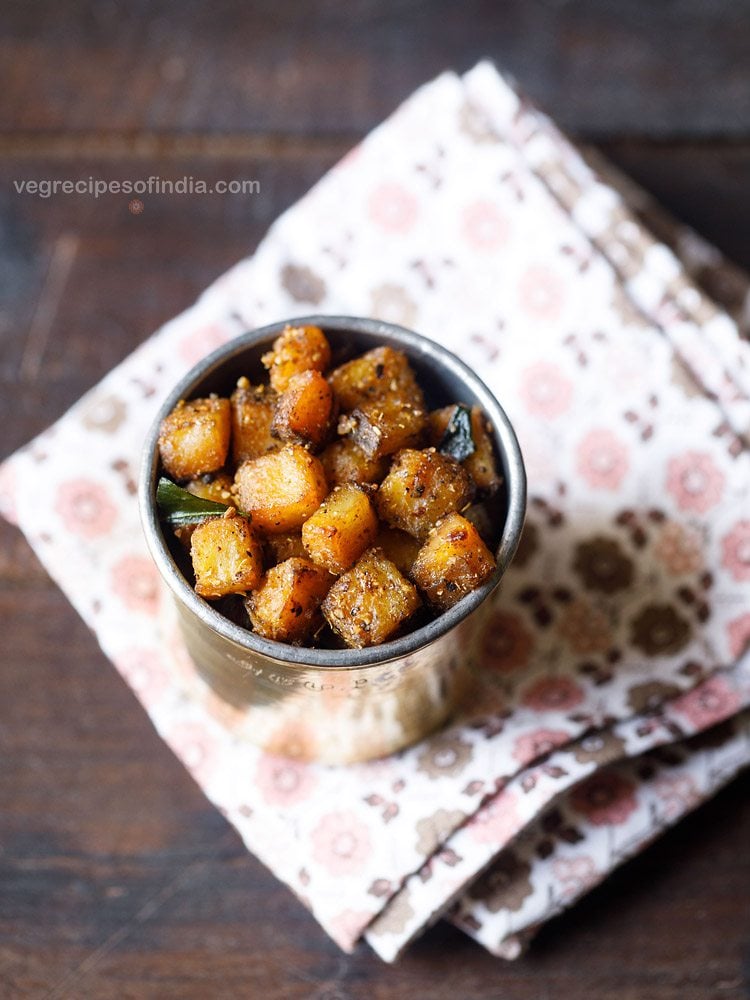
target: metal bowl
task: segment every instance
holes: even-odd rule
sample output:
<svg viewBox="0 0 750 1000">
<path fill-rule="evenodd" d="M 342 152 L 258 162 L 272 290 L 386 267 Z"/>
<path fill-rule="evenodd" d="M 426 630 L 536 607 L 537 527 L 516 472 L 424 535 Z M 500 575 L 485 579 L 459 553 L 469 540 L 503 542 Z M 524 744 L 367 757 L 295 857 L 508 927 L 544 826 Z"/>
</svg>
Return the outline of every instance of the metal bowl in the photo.
<svg viewBox="0 0 750 1000">
<path fill-rule="evenodd" d="M 178 383 L 163 403 L 146 440 L 139 486 L 140 515 L 151 554 L 176 601 L 182 633 L 197 670 L 214 691 L 232 707 L 246 737 L 274 752 L 337 764 L 381 756 L 414 742 L 444 722 L 457 705 L 468 681 L 473 639 L 477 632 L 477 614 L 498 584 L 517 547 L 525 516 L 526 486 L 524 466 L 515 433 L 502 407 L 476 375 L 448 350 L 407 329 L 373 319 L 333 316 L 309 316 L 273 324 L 240 336 L 207 356 Z M 431 409 L 454 402 L 480 406 L 491 423 L 503 484 L 494 501 L 497 567 L 491 578 L 446 612 L 392 641 L 367 649 L 325 649 L 294 646 L 265 639 L 229 619 L 196 594 L 182 567 L 181 552 L 169 529 L 164 530 L 154 500 L 159 471 L 158 426 L 179 400 L 215 393 L 229 395 L 242 374 L 257 384 L 268 376 L 259 359 L 288 323 L 321 326 L 331 344 L 334 366 L 373 347 L 387 345 L 407 353 Z"/>
</svg>

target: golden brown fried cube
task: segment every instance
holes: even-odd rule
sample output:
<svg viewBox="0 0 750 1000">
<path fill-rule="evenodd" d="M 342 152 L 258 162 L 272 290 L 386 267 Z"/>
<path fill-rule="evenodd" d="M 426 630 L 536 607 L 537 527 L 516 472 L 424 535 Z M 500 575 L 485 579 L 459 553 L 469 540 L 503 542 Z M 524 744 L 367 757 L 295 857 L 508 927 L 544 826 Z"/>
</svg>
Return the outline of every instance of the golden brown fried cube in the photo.
<svg viewBox="0 0 750 1000">
<path fill-rule="evenodd" d="M 272 433 L 282 440 L 310 444 L 315 448 L 320 447 L 329 435 L 334 409 L 334 398 L 333 391 L 325 378 L 317 370 L 307 370 L 291 377 L 279 398 L 271 427 Z"/>
<path fill-rule="evenodd" d="M 230 405 L 228 399 L 212 396 L 193 400 L 189 402 L 181 401 L 162 422 L 158 441 L 162 463 L 168 474 L 178 480 L 193 478 L 218 470 L 224 465 L 228 454 L 231 430 Z"/>
<path fill-rule="evenodd" d="M 194 530 L 191 540 L 191 558 L 196 579 L 195 590 L 201 597 L 216 598 L 231 594 L 244 593 L 259 585 L 263 569 L 261 545 L 248 521 L 231 508 L 226 516 L 213 518 L 200 523 Z"/>
<path fill-rule="evenodd" d="M 361 487 L 354 484 L 337 486 L 317 510 L 302 526 L 302 540 L 309 557 L 317 564 L 338 575 L 351 568 L 364 551 L 372 545 L 378 530 L 378 520 L 369 497 Z"/>
<path fill-rule="evenodd" d="M 416 391 L 413 401 L 422 401 L 422 397 L 406 355 L 402 352 L 386 346 L 374 349 L 342 365 L 329 374 L 329 380 L 343 410 L 349 411 L 370 401 L 384 398 L 400 390 L 411 389 Z"/>
<path fill-rule="evenodd" d="M 269 570 L 261 585 L 244 602 L 254 629 L 259 635 L 272 640 L 298 644 L 307 640 L 323 622 L 319 607 L 332 582 L 332 577 L 323 569 L 304 558 L 290 558 Z"/>
<path fill-rule="evenodd" d="M 433 605 L 443 610 L 452 606 L 464 596 L 474 590 L 490 577 L 495 568 L 495 559 L 472 524 L 459 514 L 454 513 L 449 515 L 439 522 L 420 551 L 412 567 L 411 576 Z"/>
<path fill-rule="evenodd" d="M 276 393 L 265 386 L 253 387 L 244 376 L 237 382 L 237 387 L 230 398 L 232 417 L 232 454 L 235 465 L 277 449 L 280 445 L 279 441 L 272 436 L 271 429 L 277 398 Z"/>
<path fill-rule="evenodd" d="M 289 533 L 268 535 L 265 540 L 265 549 L 267 557 L 266 565 L 275 565 L 294 557 L 308 559 L 307 553 L 302 543 L 301 533 L 299 531 Z"/>
<path fill-rule="evenodd" d="M 451 512 L 459 510 L 470 501 L 472 494 L 472 483 L 466 470 L 453 459 L 439 454 L 433 448 L 420 451 L 405 449 L 397 455 L 389 473 L 380 485 L 377 497 L 377 513 L 389 526 L 403 530 L 419 538 L 425 538 L 438 519 Z"/>
<path fill-rule="evenodd" d="M 474 406 L 471 410 L 471 433 L 476 451 L 461 463 L 470 474 L 477 488 L 484 494 L 495 493 L 502 481 L 497 469 L 491 427 L 481 408 Z M 456 404 L 429 413 L 429 433 L 430 443 L 436 447 L 440 444 L 456 408 Z"/>
<path fill-rule="evenodd" d="M 381 526 L 375 542 L 376 546 L 382 549 L 385 556 L 396 565 L 405 576 L 410 576 L 412 566 L 421 547 L 421 542 L 413 536 L 401 530 Z"/>
<path fill-rule="evenodd" d="M 207 474 L 196 479 L 191 480 L 184 486 L 187 491 L 200 498 L 223 504 L 227 506 L 234 505 L 235 501 L 233 496 L 234 484 L 232 477 L 224 471 L 214 474 Z"/>
<path fill-rule="evenodd" d="M 330 363 L 331 355 L 330 346 L 322 330 L 314 325 L 296 327 L 288 325 L 274 343 L 272 350 L 262 357 L 262 362 L 269 371 L 271 386 L 278 392 L 285 391 L 292 376 L 301 372 L 312 369 L 321 372 L 325 371 Z"/>
<path fill-rule="evenodd" d="M 343 438 L 332 443 L 319 456 L 325 470 L 328 481 L 332 486 L 344 483 L 354 483 L 363 484 L 380 482 L 388 471 L 389 463 L 388 457 L 368 458 L 350 438 Z"/>
<path fill-rule="evenodd" d="M 208 474 L 188 482 L 184 487 L 187 491 L 199 497 L 230 506 L 237 504 L 233 494 L 234 486 L 232 478 L 226 473 L 222 472 L 215 474 Z M 198 524 L 184 524 L 174 528 L 174 534 L 184 546 L 189 549 L 192 536 Z"/>
<path fill-rule="evenodd" d="M 427 421 L 424 398 L 405 354 L 387 346 L 373 350 L 339 367 L 329 377 L 342 410 L 350 411 L 339 423 L 339 433 L 348 435 L 370 459 L 392 454 L 401 448 L 417 443 Z"/>
<path fill-rule="evenodd" d="M 419 445 L 427 416 L 421 407 L 402 402 L 395 398 L 364 404 L 342 418 L 338 426 L 339 433 L 348 434 L 353 442 L 370 458 L 389 456 L 401 449 Z"/>
<path fill-rule="evenodd" d="M 334 583 L 322 605 L 323 613 L 333 629 L 349 647 L 361 648 L 380 644 L 393 635 L 421 605 L 417 590 L 384 555 L 380 549 L 372 548 L 365 552 L 352 569 L 345 573 Z"/>
<path fill-rule="evenodd" d="M 240 508 L 252 516 L 253 523 L 270 534 L 281 534 L 297 530 L 316 511 L 329 491 L 321 462 L 301 445 L 289 444 L 276 451 L 245 462 L 237 470 L 235 484 Z"/>
</svg>

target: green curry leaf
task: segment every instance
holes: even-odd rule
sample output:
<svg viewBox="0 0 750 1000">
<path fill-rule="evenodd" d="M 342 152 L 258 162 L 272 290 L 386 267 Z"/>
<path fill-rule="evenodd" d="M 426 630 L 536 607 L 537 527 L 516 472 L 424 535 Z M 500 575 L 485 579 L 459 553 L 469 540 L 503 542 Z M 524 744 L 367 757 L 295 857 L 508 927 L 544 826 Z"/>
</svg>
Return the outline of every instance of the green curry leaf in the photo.
<svg viewBox="0 0 750 1000">
<path fill-rule="evenodd" d="M 440 453 L 451 457 L 461 463 L 473 454 L 476 449 L 472 434 L 471 417 L 470 409 L 462 404 L 457 404 L 452 413 L 438 448 Z"/>
<path fill-rule="evenodd" d="M 199 497 L 180 487 L 165 477 L 161 477 L 158 482 L 156 493 L 156 501 L 163 518 L 175 527 L 199 523 L 208 518 L 224 516 L 228 508 L 227 505 Z"/>
</svg>

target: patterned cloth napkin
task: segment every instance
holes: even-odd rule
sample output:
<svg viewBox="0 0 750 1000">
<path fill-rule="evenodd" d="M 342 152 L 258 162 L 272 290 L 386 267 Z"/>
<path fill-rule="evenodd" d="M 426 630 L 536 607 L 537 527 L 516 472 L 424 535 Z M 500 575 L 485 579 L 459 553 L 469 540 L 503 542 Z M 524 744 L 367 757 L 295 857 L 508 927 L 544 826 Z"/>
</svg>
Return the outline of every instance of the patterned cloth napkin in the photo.
<svg viewBox="0 0 750 1000">
<path fill-rule="evenodd" d="M 700 242 L 612 183 L 486 63 L 461 78 L 448 73 L 421 89 L 276 223 L 255 253 L 218 280 L 192 308 L 159 330 L 51 428 L 0 467 L 0 500 L 141 701 L 159 732 L 257 856 L 288 884 L 342 948 L 350 950 L 362 935 L 389 962 L 427 925 L 444 914 L 496 954 L 514 957 L 537 927 L 712 793 L 750 760 L 750 606 L 750 520 L 745 517 L 750 461 L 744 437 L 750 423 L 750 351 L 737 326 L 748 297 L 742 279 Z M 459 353 L 493 389 L 516 425 L 528 468 L 530 497 L 528 527 L 481 638 L 477 688 L 459 719 L 440 733 L 389 759 L 344 768 L 305 764 L 260 752 L 245 737 L 244 715 L 219 700 L 198 678 L 177 634 L 174 614 L 140 536 L 134 479 L 146 430 L 165 392 L 203 354 L 250 327 L 308 312 L 371 315 L 413 327 Z M 308 751 L 326 734 L 298 727 L 293 736 Z M 654 217 L 664 243 L 652 236 L 642 217 Z M 719 286 L 727 293 L 729 312 L 714 304 Z M 715 283 L 713 300 L 703 289 L 707 276 Z M 51 489 L 35 490 L 40 473 Z"/>
</svg>

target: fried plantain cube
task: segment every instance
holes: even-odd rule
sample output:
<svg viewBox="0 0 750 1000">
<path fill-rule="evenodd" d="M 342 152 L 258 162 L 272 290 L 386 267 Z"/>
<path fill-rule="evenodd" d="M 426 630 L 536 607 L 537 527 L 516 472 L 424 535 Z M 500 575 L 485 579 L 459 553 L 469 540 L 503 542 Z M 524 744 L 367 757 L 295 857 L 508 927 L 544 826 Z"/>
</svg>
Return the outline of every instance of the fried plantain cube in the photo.
<svg viewBox="0 0 750 1000">
<path fill-rule="evenodd" d="M 204 598 L 217 598 L 232 594 L 245 593 L 258 585 L 261 579 L 263 568 L 261 544 L 247 519 L 237 514 L 234 508 L 229 508 L 227 515 L 204 521 L 195 528 L 191 540 L 191 558 L 196 580 L 195 591 Z"/>
<path fill-rule="evenodd" d="M 185 489 L 196 496 L 229 506 L 237 504 L 234 495 L 234 484 L 232 479 L 225 471 L 215 474 L 207 474 L 190 481 L 186 484 Z M 192 536 L 198 524 L 186 524 L 173 527 L 174 534 L 182 544 L 189 549 Z"/>
<path fill-rule="evenodd" d="M 232 419 L 232 454 L 235 464 L 254 458 L 280 447 L 280 442 L 270 433 L 278 395 L 266 386 L 252 386 L 246 377 L 239 379 L 235 390 L 230 398 Z"/>
<path fill-rule="evenodd" d="M 390 347 L 381 347 L 368 352 L 336 369 L 329 378 L 341 408 L 348 413 L 339 423 L 339 433 L 348 435 L 370 459 L 392 454 L 401 448 L 417 443 L 426 425 L 427 419 L 423 395 L 405 354 Z"/>
<path fill-rule="evenodd" d="M 212 396 L 193 400 L 189 402 L 181 401 L 161 423 L 158 442 L 162 463 L 168 474 L 177 480 L 192 479 L 204 474 L 216 471 L 225 464 L 229 448 L 231 428 L 229 399 Z"/>
<path fill-rule="evenodd" d="M 396 456 L 389 473 L 380 485 L 377 497 L 377 513 L 389 526 L 403 530 L 419 538 L 425 538 L 436 521 L 448 513 L 462 509 L 471 499 L 473 487 L 468 473 L 458 462 L 431 449 L 420 451 L 406 448 Z"/>
<path fill-rule="evenodd" d="M 294 557 L 308 559 L 307 553 L 302 543 L 301 533 L 297 531 L 288 533 L 267 535 L 264 546 L 267 558 L 266 564 L 272 566 Z"/>
<path fill-rule="evenodd" d="M 322 605 L 323 613 L 334 631 L 351 647 L 360 648 L 377 645 L 394 635 L 421 605 L 417 590 L 384 555 L 380 549 L 373 548 L 366 551 L 352 569 L 342 575 L 332 586 Z"/>
<path fill-rule="evenodd" d="M 219 503 L 223 503 L 227 506 L 235 505 L 234 492 L 234 483 L 232 477 L 225 472 L 209 473 L 190 481 L 184 486 L 187 491 L 198 497 Z"/>
<path fill-rule="evenodd" d="M 285 391 L 292 376 L 301 372 L 312 369 L 323 373 L 330 364 L 331 355 L 330 346 L 324 333 L 319 327 L 311 325 L 294 327 L 289 325 L 275 341 L 272 350 L 264 355 L 261 360 L 269 372 L 271 386 L 278 392 Z"/>
<path fill-rule="evenodd" d="M 282 440 L 309 444 L 314 448 L 320 447 L 329 435 L 334 411 L 334 397 L 332 388 L 320 372 L 313 370 L 308 370 L 290 377 L 287 387 L 279 397 L 271 427 L 272 433 Z"/>
<path fill-rule="evenodd" d="M 290 558 L 269 570 L 260 586 L 246 599 L 245 605 L 254 629 L 260 636 L 278 641 L 297 644 L 305 642 L 323 623 L 320 606 L 331 585 L 333 578 L 323 569 L 305 558 Z"/>
<path fill-rule="evenodd" d="M 472 524 L 459 514 L 453 513 L 443 518 L 433 530 L 418 554 L 411 571 L 410 577 L 426 595 L 431 604 L 442 610 L 449 608 L 488 579 L 495 569 L 495 559 Z"/>
<path fill-rule="evenodd" d="M 474 452 L 462 462 L 472 478 L 478 490 L 485 495 L 495 494 L 502 481 L 496 465 L 491 426 L 480 407 L 474 405 L 471 409 L 471 433 L 475 448 Z M 429 437 L 431 445 L 438 447 L 456 410 L 456 403 L 429 413 Z"/>
<path fill-rule="evenodd" d="M 408 403 L 401 403 L 397 397 L 377 402 L 364 404 L 342 418 L 338 426 L 339 433 L 348 434 L 352 441 L 371 459 L 392 455 L 400 449 L 419 445 L 426 420 L 426 414 L 422 408 Z"/>
<path fill-rule="evenodd" d="M 383 479 L 389 468 L 388 457 L 368 458 L 360 448 L 349 438 L 342 438 L 329 445 L 320 455 L 329 483 L 333 486 L 345 483 L 356 483 L 360 484 L 377 483 Z"/>
<path fill-rule="evenodd" d="M 409 577 L 413 563 L 421 547 L 421 542 L 413 536 L 398 529 L 382 526 L 376 538 L 375 545 L 383 550 L 384 555 L 398 567 L 405 576 Z"/>
<path fill-rule="evenodd" d="M 328 377 L 343 410 L 349 411 L 367 402 L 384 398 L 400 389 L 416 389 L 421 402 L 421 394 L 407 357 L 403 352 L 385 346 L 373 349 L 336 368 Z"/>
<path fill-rule="evenodd" d="M 360 486 L 353 484 L 339 485 L 331 492 L 318 509 L 302 526 L 302 542 L 310 558 L 334 574 L 340 574 L 351 568 L 364 551 L 372 545 L 378 530 L 378 520 L 367 492 Z"/>
<path fill-rule="evenodd" d="M 328 486 L 321 462 L 301 445 L 289 444 L 278 450 L 243 463 L 236 472 L 235 485 L 240 508 L 252 516 L 253 523 L 270 534 L 282 534 L 297 530 L 316 511 L 328 493 Z"/>
</svg>

